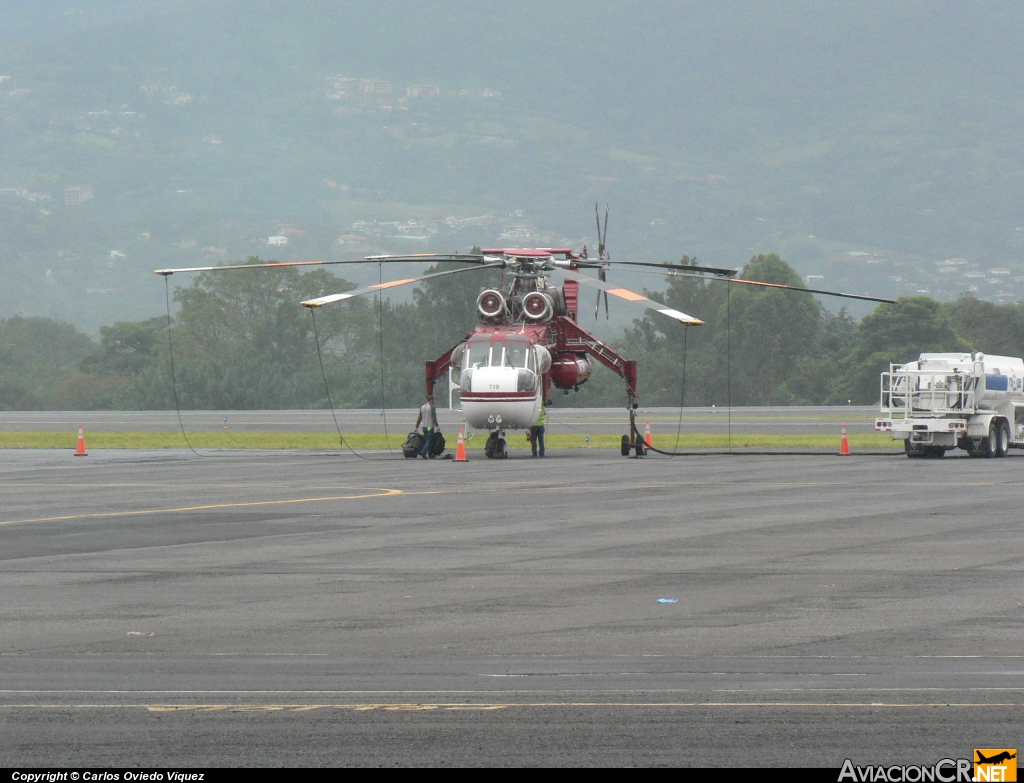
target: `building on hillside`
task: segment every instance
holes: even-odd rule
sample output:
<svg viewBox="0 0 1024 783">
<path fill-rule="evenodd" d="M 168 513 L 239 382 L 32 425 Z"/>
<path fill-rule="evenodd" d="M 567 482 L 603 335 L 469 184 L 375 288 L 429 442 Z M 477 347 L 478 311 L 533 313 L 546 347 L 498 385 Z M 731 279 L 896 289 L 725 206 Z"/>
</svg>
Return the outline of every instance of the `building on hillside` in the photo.
<svg viewBox="0 0 1024 783">
<path fill-rule="evenodd" d="M 347 98 L 354 92 L 360 89 L 360 79 L 338 75 L 326 78 L 329 84 L 326 93 L 327 100 L 342 100 Z"/>
<path fill-rule="evenodd" d="M 272 246 L 282 246 L 288 243 L 288 237 L 280 234 L 276 235 L 270 236 L 267 241 L 268 244 Z"/>
<path fill-rule="evenodd" d="M 503 231 L 500 235 L 500 239 L 528 239 L 536 233 L 536 229 L 532 226 L 528 225 L 510 225 L 505 227 Z"/>
<path fill-rule="evenodd" d="M 430 84 L 422 84 L 420 85 L 411 85 L 406 87 L 406 96 L 409 98 L 428 98 L 437 97 L 441 94 L 439 86 Z"/>
<path fill-rule="evenodd" d="M 65 188 L 64 193 L 64 198 L 65 206 L 78 206 L 87 201 L 93 199 L 93 189 L 89 186 L 70 186 Z"/>
<path fill-rule="evenodd" d="M 392 83 L 386 80 L 370 79 L 364 79 L 359 81 L 359 87 L 362 92 L 366 94 L 390 94 L 392 91 Z"/>
</svg>

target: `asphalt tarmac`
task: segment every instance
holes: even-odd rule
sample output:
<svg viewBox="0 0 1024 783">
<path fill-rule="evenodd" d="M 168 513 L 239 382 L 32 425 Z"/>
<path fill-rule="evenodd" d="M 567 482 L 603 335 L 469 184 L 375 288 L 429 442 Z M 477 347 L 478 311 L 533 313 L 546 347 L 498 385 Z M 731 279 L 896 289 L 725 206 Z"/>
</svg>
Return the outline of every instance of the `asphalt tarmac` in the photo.
<svg viewBox="0 0 1024 783">
<path fill-rule="evenodd" d="M 1024 694 L 1024 520 L 1021 513 L 1024 458 L 909 460 L 901 456 L 710 455 L 627 460 L 608 450 L 551 452 L 544 460 L 516 455 L 505 461 L 408 461 L 383 453 L 343 457 L 328 453 L 98 451 L 77 460 L 69 452 L 0 451 L 0 741 L 6 765 L 584 765 L 821 766 L 934 763 L 944 757 L 969 757 L 975 747 L 1020 747 Z"/>
</svg>

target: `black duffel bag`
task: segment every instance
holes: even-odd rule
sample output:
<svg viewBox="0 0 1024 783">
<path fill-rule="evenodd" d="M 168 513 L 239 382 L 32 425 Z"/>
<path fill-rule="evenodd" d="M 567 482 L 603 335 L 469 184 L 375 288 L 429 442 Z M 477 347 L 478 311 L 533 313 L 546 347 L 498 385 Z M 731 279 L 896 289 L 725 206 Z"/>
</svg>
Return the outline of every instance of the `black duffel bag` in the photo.
<svg viewBox="0 0 1024 783">
<path fill-rule="evenodd" d="M 424 443 L 424 436 L 416 430 L 408 434 L 407 440 L 402 446 L 403 455 L 407 458 L 413 458 L 417 457 Z"/>
</svg>

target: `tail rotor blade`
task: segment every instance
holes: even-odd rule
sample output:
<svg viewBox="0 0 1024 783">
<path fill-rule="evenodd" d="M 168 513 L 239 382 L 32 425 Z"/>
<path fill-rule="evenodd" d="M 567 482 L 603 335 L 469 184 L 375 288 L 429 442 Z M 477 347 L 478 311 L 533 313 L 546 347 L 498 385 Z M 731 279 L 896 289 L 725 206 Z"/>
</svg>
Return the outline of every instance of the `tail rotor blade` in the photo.
<svg viewBox="0 0 1024 783">
<path fill-rule="evenodd" d="M 601 282 L 607 282 L 606 267 L 601 266 L 598 270 L 598 277 Z M 609 319 L 609 314 L 608 297 L 607 292 L 604 292 L 604 302 L 606 314 L 606 320 Z M 601 291 L 598 291 L 598 301 L 595 310 L 595 318 L 597 317 L 600 306 L 601 295 Z"/>
<path fill-rule="evenodd" d="M 609 214 L 609 207 L 606 202 L 606 210 L 605 214 L 603 235 L 601 239 L 602 258 L 608 258 L 607 247 L 607 233 Z"/>
</svg>

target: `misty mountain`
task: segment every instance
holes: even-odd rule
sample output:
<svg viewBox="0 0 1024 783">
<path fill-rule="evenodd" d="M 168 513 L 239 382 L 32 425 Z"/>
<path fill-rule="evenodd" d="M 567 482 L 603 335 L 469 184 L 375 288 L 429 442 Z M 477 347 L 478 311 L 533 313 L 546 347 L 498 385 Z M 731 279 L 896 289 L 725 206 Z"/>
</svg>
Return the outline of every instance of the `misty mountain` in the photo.
<svg viewBox="0 0 1024 783">
<path fill-rule="evenodd" d="M 165 297 L 153 267 L 210 263 L 257 254 L 281 259 L 357 257 L 374 252 L 449 251 L 480 245 L 594 244 L 593 201 L 610 202 L 612 257 L 669 260 L 688 253 L 711 265 L 739 267 L 755 253 L 777 251 L 819 286 L 888 296 L 924 292 L 943 300 L 967 290 L 995 301 L 1015 301 L 1023 292 L 1024 107 L 1022 21 L 1017 4 L 748 2 L 732 4 L 661 2 L 421 2 L 229 2 L 210 0 L 85 3 L 52 1 L 17 7 L 0 31 L 0 313 L 62 317 L 93 330 L 105 322 L 159 315 Z M 656 288 L 659 277 L 621 276 L 624 283 Z"/>
</svg>

